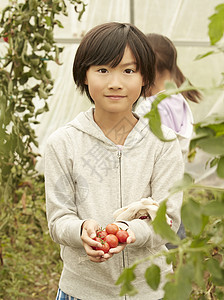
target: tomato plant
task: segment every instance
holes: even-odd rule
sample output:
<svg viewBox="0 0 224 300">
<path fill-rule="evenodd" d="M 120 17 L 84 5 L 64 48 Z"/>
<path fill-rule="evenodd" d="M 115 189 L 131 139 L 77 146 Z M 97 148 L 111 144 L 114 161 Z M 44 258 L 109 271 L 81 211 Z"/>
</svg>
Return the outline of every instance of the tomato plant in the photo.
<svg viewBox="0 0 224 300">
<path fill-rule="evenodd" d="M 174 272 L 169 275 L 167 282 L 164 286 L 164 300 L 177 300 L 202 299 L 206 300 L 213 299 L 224 299 L 224 266 L 223 262 L 224 250 L 224 190 L 222 187 L 212 186 L 200 185 L 188 174 L 184 174 L 183 179 L 176 184 L 171 190 L 171 194 L 177 192 L 184 191 L 184 199 L 181 211 L 181 216 L 186 232 L 186 237 L 182 240 L 172 231 L 166 221 L 166 200 L 162 202 L 157 212 L 156 218 L 151 223 L 155 232 L 171 243 L 177 246 L 165 253 L 167 264 L 174 264 Z M 210 154 L 211 158 L 206 164 L 212 167 L 216 166 L 216 173 L 219 179 L 224 179 L 224 119 L 223 110 L 215 114 L 211 114 L 194 126 L 195 135 L 190 144 L 188 158 L 192 162 L 198 149 Z M 160 255 L 164 257 L 164 251 L 141 259 L 128 268 L 124 270 L 115 284 L 122 284 L 120 296 L 127 294 L 133 295 L 138 292 L 132 284 L 132 281 L 136 278 L 135 271 L 136 267 L 147 260 L 151 262 L 151 266 L 145 270 L 145 278 L 148 285 L 155 290 L 158 288 L 160 280 L 160 270 L 154 262 Z M 160 94 L 153 103 L 149 118 L 149 124 L 152 130 L 160 139 L 164 139 L 162 132 L 158 129 L 162 123 L 158 121 L 159 112 L 157 108 L 158 103 L 170 95 L 179 93 L 189 90 L 193 90 L 187 81 L 178 89 L 173 84 L 169 82 L 166 87 L 166 91 Z M 209 17 L 209 36 L 211 45 L 214 45 L 223 38 L 224 30 L 224 2 L 215 7 L 215 13 Z M 210 87 L 200 88 L 203 92 L 215 91 L 224 89 L 224 73 L 222 73 L 222 80 L 220 84 L 215 86 Z M 200 59 L 212 54 L 224 52 L 224 48 L 217 44 L 217 49 L 198 56 L 196 59 Z"/>
</svg>

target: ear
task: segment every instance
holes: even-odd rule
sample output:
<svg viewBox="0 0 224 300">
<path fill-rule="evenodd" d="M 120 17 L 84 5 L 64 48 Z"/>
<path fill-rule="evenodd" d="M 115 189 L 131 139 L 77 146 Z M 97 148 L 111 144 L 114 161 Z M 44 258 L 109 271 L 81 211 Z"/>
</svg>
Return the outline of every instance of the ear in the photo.
<svg viewBox="0 0 224 300">
<path fill-rule="evenodd" d="M 88 85 L 88 80 L 86 76 L 84 83 L 86 85 Z"/>
</svg>

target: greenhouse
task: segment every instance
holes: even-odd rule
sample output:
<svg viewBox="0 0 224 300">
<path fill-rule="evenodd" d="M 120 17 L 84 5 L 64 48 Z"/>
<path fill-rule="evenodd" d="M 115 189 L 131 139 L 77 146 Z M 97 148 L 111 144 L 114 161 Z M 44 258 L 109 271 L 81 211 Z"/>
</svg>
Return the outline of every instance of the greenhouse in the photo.
<svg viewBox="0 0 224 300">
<path fill-rule="evenodd" d="M 224 299 L 223 237 L 224 191 L 224 52 L 223 44 L 224 24 L 224 3 L 220 0 L 82 0 L 0 0 L 1 28 L 0 32 L 1 138 L 0 242 L 0 299 L 55 299 L 58 290 L 58 299 L 63 299 L 64 292 L 78 300 L 113 299 L 172 299 Z M 107 170 L 100 176 L 95 168 L 86 180 L 84 168 L 90 165 L 89 161 L 82 165 L 83 173 L 71 181 L 67 169 L 53 184 L 53 178 L 63 164 L 69 165 L 75 146 L 80 153 L 91 143 L 86 138 L 74 140 L 72 146 L 61 145 L 60 140 L 50 147 L 63 150 L 67 159 L 59 155 L 61 162 L 56 164 L 56 150 L 48 150 L 49 138 L 60 128 L 65 128 L 72 120 L 76 129 L 81 130 L 74 119 L 95 107 L 86 93 L 81 93 L 73 78 L 73 65 L 75 56 L 87 33 L 96 26 L 110 22 L 128 23 L 135 26 L 146 35 L 153 33 L 168 37 L 173 43 L 177 52 L 177 63 L 187 81 L 178 87 L 168 83 L 165 97 L 185 91 L 197 89 L 201 94 L 201 102 L 186 101 L 192 114 L 193 131 L 184 160 L 183 178 L 179 178 L 178 155 L 168 167 L 153 176 L 168 177 L 166 181 L 177 181 L 169 191 L 171 198 L 183 192 L 183 204 L 175 208 L 180 211 L 184 229 L 183 236 L 176 235 L 171 229 L 176 220 L 167 201 L 156 203 L 150 193 L 150 202 L 144 200 L 148 197 L 147 190 L 141 193 L 141 187 L 144 183 L 144 175 L 138 172 L 141 162 L 134 161 L 136 174 L 143 178 L 135 185 L 134 174 L 127 173 L 125 179 L 120 181 L 121 205 L 118 209 L 126 208 L 122 203 L 126 198 L 121 192 L 123 183 L 127 187 L 127 195 L 136 193 L 142 205 L 153 206 L 153 213 L 144 213 L 137 221 L 147 222 L 148 214 L 151 222 L 149 226 L 155 236 L 155 243 L 173 246 L 166 253 L 155 252 L 154 237 L 146 243 L 140 240 L 136 228 L 136 246 L 131 231 L 137 222 L 122 218 L 119 230 L 129 232 L 130 244 L 117 252 L 112 252 L 94 268 L 103 272 L 91 282 L 84 270 L 85 266 L 92 273 L 95 258 L 87 262 L 89 250 L 81 238 L 73 238 L 68 242 L 72 230 L 85 231 L 85 220 L 93 219 L 94 213 L 86 212 L 80 201 L 90 201 L 89 210 L 107 211 L 111 216 L 103 217 L 101 227 L 117 221 L 112 219 L 112 202 L 106 210 L 105 201 L 102 205 L 94 200 L 86 200 L 91 193 L 91 183 L 98 193 L 116 195 L 113 185 L 116 181 L 114 175 Z M 63 194 L 65 206 L 58 199 L 48 205 L 46 213 L 46 185 L 57 185 L 57 192 Z M 161 134 L 156 121 L 150 121 L 157 113 L 157 107 L 152 106 L 152 114 L 146 118 L 153 133 Z M 174 274 L 165 280 L 160 263 L 174 266 Z M 124 262 L 119 275 L 109 273 L 114 259 L 114 268 L 120 268 L 121 262 L 113 258 L 122 253 Z M 63 270 L 64 255 L 72 257 L 81 252 L 77 266 L 67 261 Z M 75 294 L 69 274 L 82 278 Z M 95 184 L 94 175 L 105 181 L 109 173 L 108 187 Z M 115 162 L 102 151 L 96 160 L 102 161 L 105 154 L 107 163 Z M 136 247 L 140 247 L 136 260 L 129 260 Z M 54 165 L 46 173 L 46 156 Z M 144 100 L 145 96 L 143 92 L 135 108 L 138 115 L 138 107 Z M 166 141 L 160 140 L 164 145 L 164 158 L 169 151 Z M 143 243 L 150 255 L 141 257 Z M 71 226 L 72 214 L 79 227 Z M 125 164 L 120 163 L 120 177 L 125 168 Z M 86 275 L 86 292 L 81 290 Z M 118 148 L 125 153 L 125 141 Z M 70 271 L 77 267 L 80 274 Z M 88 67 L 84 86 L 88 82 Z M 64 276 L 59 285 L 62 268 Z M 64 216 L 60 217 L 62 210 L 67 211 Z M 64 195 L 72 190 L 74 195 Z M 117 65 L 110 70 L 119 70 Z M 51 218 L 50 213 L 58 208 Z M 100 238 L 103 245 L 108 242 Z M 65 193 L 58 186 L 65 187 Z M 104 265 L 110 263 L 107 271 Z M 127 53 L 126 48 L 121 63 Z M 107 277 L 112 279 L 108 285 Z M 161 288 L 164 279 L 166 284 Z M 145 274 L 138 271 L 144 269 Z M 154 180 L 152 175 L 150 185 Z M 137 134 L 135 138 L 141 140 Z M 125 247 L 119 242 L 120 247 Z"/>
</svg>

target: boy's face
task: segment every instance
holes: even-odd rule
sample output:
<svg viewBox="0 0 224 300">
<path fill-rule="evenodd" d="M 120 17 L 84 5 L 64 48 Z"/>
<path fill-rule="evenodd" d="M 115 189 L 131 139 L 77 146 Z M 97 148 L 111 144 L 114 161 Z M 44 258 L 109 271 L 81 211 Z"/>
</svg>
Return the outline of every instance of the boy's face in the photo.
<svg viewBox="0 0 224 300">
<path fill-rule="evenodd" d="M 114 68 L 108 65 L 92 66 L 87 70 L 85 84 L 89 85 L 88 86 L 89 92 L 95 104 L 95 109 L 98 113 L 102 113 L 102 117 L 106 113 L 120 113 L 131 112 L 133 105 L 139 97 L 144 84 L 142 76 L 140 70 L 136 71 L 136 60 L 129 47 L 126 47 L 123 58 L 119 64 Z"/>
</svg>

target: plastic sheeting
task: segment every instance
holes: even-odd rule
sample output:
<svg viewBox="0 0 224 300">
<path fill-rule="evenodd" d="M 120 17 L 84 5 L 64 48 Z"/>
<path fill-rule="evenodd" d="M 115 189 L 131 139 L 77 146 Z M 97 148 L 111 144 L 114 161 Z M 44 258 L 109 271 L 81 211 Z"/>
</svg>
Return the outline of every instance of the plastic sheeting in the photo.
<svg viewBox="0 0 224 300">
<path fill-rule="evenodd" d="M 72 79 L 72 66 L 75 53 L 78 43 L 84 34 L 90 29 L 96 25 L 106 22 L 112 21 L 125 22 L 132 22 L 145 33 L 153 32 L 166 35 L 173 41 L 177 48 L 178 54 L 178 63 L 186 77 L 188 77 L 192 83 L 198 86 L 207 87 L 219 82 L 224 68 L 224 59 L 223 54 L 212 55 L 200 60 L 195 61 L 195 57 L 199 54 L 205 53 L 211 50 L 207 33 L 209 20 L 208 19 L 214 12 L 214 7 L 224 1 L 218 0 L 174 0 L 170 1 L 164 0 L 86 0 L 87 6 L 80 23 L 77 19 L 77 14 L 74 10 L 74 6 L 67 0 L 68 16 L 61 16 L 60 20 L 64 26 L 64 29 L 58 28 L 55 29 L 55 35 L 56 39 L 64 49 L 60 59 L 63 64 L 59 66 L 53 63 L 49 64 L 55 81 L 55 85 L 53 90 L 53 94 L 48 100 L 50 110 L 39 117 L 40 124 L 36 128 L 36 132 L 38 136 L 39 146 L 38 151 L 43 154 L 47 138 L 52 132 L 75 117 L 81 111 L 87 110 L 90 106 L 88 99 L 77 91 Z M 192 109 L 195 121 L 198 122 L 208 114 L 216 112 L 224 111 L 224 97 L 223 93 L 217 92 L 204 95 L 204 100 L 199 104 L 189 103 Z M 199 181 L 203 180 L 206 184 L 222 186 L 223 182 L 216 178 L 214 174 L 214 169 L 206 169 L 205 164 L 209 157 L 205 154 L 199 151 L 193 164 L 186 163 L 186 170 L 196 177 Z M 43 172 L 43 160 L 40 158 L 37 165 L 38 171 Z M 8 0 L 0 0 L 0 9 L 6 6 Z M 35 103 L 40 108 L 43 104 L 42 100 Z M 1 51 L 4 44 L 0 43 Z"/>
</svg>

